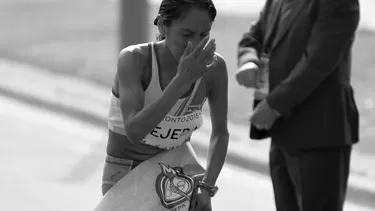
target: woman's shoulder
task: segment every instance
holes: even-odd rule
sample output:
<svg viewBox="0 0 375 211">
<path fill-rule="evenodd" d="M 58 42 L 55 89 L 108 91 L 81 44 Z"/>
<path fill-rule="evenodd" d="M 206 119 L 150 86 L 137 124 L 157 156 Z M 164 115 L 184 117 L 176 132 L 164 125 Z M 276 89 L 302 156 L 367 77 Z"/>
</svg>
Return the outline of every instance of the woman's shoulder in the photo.
<svg viewBox="0 0 375 211">
<path fill-rule="evenodd" d="M 227 68 L 225 60 L 223 56 L 216 52 L 215 53 L 216 58 L 217 56 L 217 60 L 215 65 L 211 71 L 207 74 L 208 80 L 214 80 L 218 78 L 218 77 L 222 77 L 223 75 L 227 75 Z"/>
<path fill-rule="evenodd" d="M 149 43 L 143 43 L 139 44 L 131 45 L 122 49 L 119 55 L 118 61 L 119 65 L 123 66 L 124 65 L 126 66 L 139 67 L 147 63 L 147 61 L 150 55 L 150 50 Z"/>
</svg>

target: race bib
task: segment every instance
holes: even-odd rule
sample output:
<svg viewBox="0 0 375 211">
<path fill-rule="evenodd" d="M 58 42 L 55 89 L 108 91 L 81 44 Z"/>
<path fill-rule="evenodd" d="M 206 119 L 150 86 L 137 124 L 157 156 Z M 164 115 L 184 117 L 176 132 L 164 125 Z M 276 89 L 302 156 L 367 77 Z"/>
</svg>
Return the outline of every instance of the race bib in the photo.
<svg viewBox="0 0 375 211">
<path fill-rule="evenodd" d="M 203 122 L 202 116 L 202 111 L 198 111 L 182 116 L 176 116 L 168 115 L 161 121 L 157 127 L 156 127 L 144 138 L 143 143 L 165 149 L 171 149 L 179 146 L 189 139 L 192 134 L 192 132 L 196 130 L 202 126 Z"/>
</svg>

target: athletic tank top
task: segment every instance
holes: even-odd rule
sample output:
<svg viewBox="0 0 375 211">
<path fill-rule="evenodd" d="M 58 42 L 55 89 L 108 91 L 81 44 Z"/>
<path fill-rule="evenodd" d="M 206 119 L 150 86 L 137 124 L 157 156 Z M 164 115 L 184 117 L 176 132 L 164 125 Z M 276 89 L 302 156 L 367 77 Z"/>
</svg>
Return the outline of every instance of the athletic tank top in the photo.
<svg viewBox="0 0 375 211">
<path fill-rule="evenodd" d="M 179 99 L 173 107 L 163 119 L 142 141 L 143 144 L 150 145 L 162 149 L 171 149 L 181 145 L 186 141 L 189 141 L 193 132 L 201 127 L 203 123 L 202 112 L 202 107 L 206 99 L 206 96 L 197 103 L 197 100 L 194 101 L 202 79 L 199 79 L 195 84 L 192 92 L 187 97 Z M 146 107 L 154 102 L 162 96 L 163 92 L 160 83 L 159 68 L 154 44 L 151 44 L 152 68 L 151 69 L 152 74 L 151 79 L 145 93 L 144 107 Z M 108 122 L 108 128 L 114 132 L 125 136 L 124 124 L 120 107 L 120 99 L 112 93 L 111 98 Z"/>
</svg>

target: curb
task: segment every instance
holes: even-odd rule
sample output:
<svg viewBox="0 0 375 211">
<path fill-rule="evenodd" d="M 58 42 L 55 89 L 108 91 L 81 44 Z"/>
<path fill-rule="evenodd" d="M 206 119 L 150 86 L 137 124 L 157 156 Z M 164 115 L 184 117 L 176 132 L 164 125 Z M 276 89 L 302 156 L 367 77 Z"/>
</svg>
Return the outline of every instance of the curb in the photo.
<svg viewBox="0 0 375 211">
<path fill-rule="evenodd" d="M 59 113 L 63 113 L 83 121 L 88 122 L 100 127 L 107 127 L 107 114 L 110 96 L 110 89 L 106 89 L 91 82 L 79 78 L 60 75 L 26 65 L 18 64 L 18 63 L 0 59 L 0 94 L 39 107 Z M 257 142 L 248 139 L 248 130 L 247 126 L 228 124 L 231 136 L 226 162 L 264 175 L 269 177 L 268 162 L 268 152 L 269 140 Z M 370 175 L 375 172 L 365 172 L 363 177 L 360 172 L 373 166 L 373 159 L 363 159 L 354 153 L 352 166 L 359 166 L 359 169 L 352 169 L 349 181 L 347 199 L 358 204 L 364 204 L 375 208 L 375 175 Z M 203 124 L 203 127 L 195 133 L 192 138 L 193 147 L 198 155 L 205 156 L 209 142 L 208 138 L 210 135 L 210 124 Z M 207 117 L 204 119 L 205 123 L 211 121 Z"/>
</svg>

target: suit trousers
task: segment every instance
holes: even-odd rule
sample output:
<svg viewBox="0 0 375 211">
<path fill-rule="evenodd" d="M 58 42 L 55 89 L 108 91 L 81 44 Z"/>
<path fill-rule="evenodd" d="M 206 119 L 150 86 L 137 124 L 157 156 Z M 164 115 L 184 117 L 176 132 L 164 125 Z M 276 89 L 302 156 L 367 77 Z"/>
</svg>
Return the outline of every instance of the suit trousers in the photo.
<svg viewBox="0 0 375 211">
<path fill-rule="evenodd" d="M 345 199 L 350 168 L 350 159 L 352 146 L 334 147 L 330 147 L 307 149 L 288 149 L 276 143 L 272 143 L 270 150 L 270 171 L 273 187 L 275 200 L 277 211 L 342 211 Z"/>
</svg>

